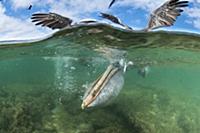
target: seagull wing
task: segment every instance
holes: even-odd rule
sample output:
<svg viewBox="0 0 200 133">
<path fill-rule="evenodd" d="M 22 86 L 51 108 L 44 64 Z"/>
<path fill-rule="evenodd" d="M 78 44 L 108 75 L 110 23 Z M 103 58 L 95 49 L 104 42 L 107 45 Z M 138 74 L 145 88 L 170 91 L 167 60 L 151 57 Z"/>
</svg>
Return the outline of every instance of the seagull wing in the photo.
<svg viewBox="0 0 200 133">
<path fill-rule="evenodd" d="M 114 4 L 116 0 L 112 0 L 110 4 L 109 3 L 109 8 Z"/>
<path fill-rule="evenodd" d="M 168 26 L 172 26 L 175 22 L 177 18 L 177 17 L 181 15 L 181 12 L 183 12 L 183 7 L 187 7 L 188 5 L 188 1 L 171 0 L 169 0 L 160 7 L 154 11 L 151 15 L 150 20 L 148 25 L 147 30 L 151 30 L 161 27 Z"/>
<path fill-rule="evenodd" d="M 36 25 L 39 25 L 48 27 L 52 29 L 61 29 L 65 27 L 71 26 L 72 20 L 70 18 L 64 17 L 55 13 L 35 13 L 37 14 L 33 14 L 31 18 L 32 20 L 32 22 L 36 22 Z"/>
</svg>

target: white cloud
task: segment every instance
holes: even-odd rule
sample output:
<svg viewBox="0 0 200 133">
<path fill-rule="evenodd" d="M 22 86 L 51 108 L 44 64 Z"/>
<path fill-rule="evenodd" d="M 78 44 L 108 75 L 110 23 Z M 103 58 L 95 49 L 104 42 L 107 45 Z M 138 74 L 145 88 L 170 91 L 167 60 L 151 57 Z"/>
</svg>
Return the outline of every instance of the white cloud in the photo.
<svg viewBox="0 0 200 133">
<path fill-rule="evenodd" d="M 30 6 L 28 5 L 33 5 L 33 4 L 37 6 L 47 6 L 49 4 L 53 4 L 55 0 L 9 0 L 11 3 L 13 8 L 16 9 L 23 8 L 27 8 Z"/>
<path fill-rule="evenodd" d="M 44 31 L 39 30 L 32 24 L 27 20 L 23 20 L 12 17 L 5 14 L 6 9 L 4 8 L 2 4 L 0 4 L 0 36 L 0 40 L 16 40 L 31 39 L 35 39 L 45 35 L 46 32 Z"/>
<path fill-rule="evenodd" d="M 168 0 L 124 0 L 120 2 L 119 5 L 132 6 L 134 8 L 138 8 L 143 9 L 148 11 L 152 11 L 161 5 Z"/>
<path fill-rule="evenodd" d="M 69 1 L 63 0 L 57 0 L 59 1 L 54 1 L 53 5 L 51 6 L 50 11 L 59 13 L 73 18 L 73 19 L 77 20 L 81 18 L 89 17 L 89 15 L 87 14 L 97 11 L 106 11 L 108 6 L 111 1 L 112 0 L 67 0 Z M 142 9 L 150 13 L 144 15 L 149 18 L 149 14 L 160 6 L 164 3 L 168 1 L 169 0 L 118 0 L 115 5 L 110 9 L 114 9 L 115 7 L 122 6 L 127 6 L 132 7 L 136 9 Z M 189 18 L 189 20 L 193 26 L 200 29 L 200 0 L 187 0 L 191 3 L 188 4 L 194 5 L 192 7 L 188 8 L 186 8 L 184 14 L 186 14 Z"/>
<path fill-rule="evenodd" d="M 37 7 L 49 7 L 49 12 L 53 12 L 58 13 L 62 15 L 67 16 L 71 18 L 76 21 L 83 18 L 87 17 L 91 13 L 98 11 L 107 10 L 107 6 L 109 2 L 110 1 L 104 0 L 54 0 L 9 0 L 10 4 L 11 2 L 11 7 L 15 10 L 23 8 L 28 8 L 30 4 Z M 33 39 L 45 36 L 47 33 L 49 34 L 53 32 L 44 28 L 40 28 L 36 27 L 33 23 L 31 23 L 29 19 L 25 20 L 11 16 L 6 15 L 5 11 L 6 11 L 5 7 L 0 3 L 0 18 L 1 16 L 0 23 L 0 40 L 14 40 L 29 39 Z"/>
<path fill-rule="evenodd" d="M 1 3 L 0 5 L 0 14 L 3 14 L 5 11 L 5 9 Z"/>
<path fill-rule="evenodd" d="M 89 14 L 98 11 L 103 11 L 107 10 L 107 7 L 110 1 L 108 0 L 28 0 L 30 1 L 24 0 L 10 0 L 12 5 L 15 9 L 24 8 L 28 8 L 28 7 L 30 4 L 34 6 L 41 7 L 49 7 L 49 12 L 53 12 L 58 13 L 62 15 L 70 17 L 75 19 L 76 20 L 81 19 L 86 17 L 84 16 L 89 16 Z"/>
<path fill-rule="evenodd" d="M 186 8 L 188 9 L 185 11 L 188 16 L 189 19 L 185 22 L 187 22 L 191 24 L 193 24 L 193 26 L 199 29 L 200 29 L 200 0 L 191 0 L 192 4 L 193 2 L 193 7 Z"/>
<path fill-rule="evenodd" d="M 8 0 L 9 3 L 11 3 L 11 7 L 16 10 L 22 8 L 27 8 L 30 4 L 34 7 L 39 7 L 44 8 L 48 7 L 48 11 L 58 13 L 62 15 L 67 16 L 71 18 L 76 21 L 77 21 L 84 18 L 91 17 L 91 13 L 102 11 L 107 11 L 108 9 L 107 8 L 111 0 Z M 9 16 L 5 14 L 5 6 L 4 8 L 2 4 L 0 4 L 0 40 L 9 39 L 18 39 L 25 38 L 23 39 L 36 38 L 44 35 L 47 33 L 46 28 L 42 28 L 42 29 L 35 26 L 31 23 L 29 19 L 25 20 L 21 18 L 16 18 L 12 16 Z M 132 6 L 132 7 L 137 9 L 138 8 L 145 10 L 148 12 L 150 12 L 154 10 L 168 0 L 118 0 L 120 1 L 116 3 L 111 10 L 114 9 L 119 6 Z M 192 24 L 197 28 L 200 28 L 200 0 L 190 0 L 188 1 L 193 2 L 194 7 L 188 8 L 185 13 L 187 14 L 189 18 L 187 21 Z M 47 32 L 50 33 L 50 30 Z"/>
<path fill-rule="evenodd" d="M 63 15 L 68 16 L 72 18 L 77 21 L 84 18 L 90 17 L 90 14 L 96 12 L 101 11 L 105 11 L 107 10 L 108 0 L 75 0 L 67 0 L 69 1 L 63 0 L 58 1 L 60 2 L 55 2 L 50 8 L 49 10 L 52 12 L 55 12 Z"/>
<path fill-rule="evenodd" d="M 25 8 L 23 7 L 27 7 L 31 4 L 30 3 L 28 0 L 24 1 L 26 0 L 18 0 L 16 1 L 10 1 L 12 2 L 12 6 L 16 9 L 17 8 L 22 7 Z"/>
</svg>

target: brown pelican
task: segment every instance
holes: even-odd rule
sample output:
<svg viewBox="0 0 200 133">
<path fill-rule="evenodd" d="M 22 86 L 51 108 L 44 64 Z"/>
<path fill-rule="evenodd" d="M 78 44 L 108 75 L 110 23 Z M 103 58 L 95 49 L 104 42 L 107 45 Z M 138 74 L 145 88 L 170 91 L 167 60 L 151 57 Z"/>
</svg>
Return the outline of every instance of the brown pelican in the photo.
<svg viewBox="0 0 200 133">
<path fill-rule="evenodd" d="M 98 21 L 94 19 L 84 19 L 79 21 L 79 23 L 76 23 L 72 24 L 73 20 L 67 17 L 65 17 L 55 13 L 35 13 L 37 14 L 33 14 L 31 18 L 32 20 L 32 22 L 37 22 L 36 25 L 39 25 L 48 27 L 52 29 L 60 29 L 68 27 L 71 27 L 72 25 L 87 24 L 91 24 L 98 23 Z"/>
<path fill-rule="evenodd" d="M 32 9 L 32 5 L 31 4 L 28 8 L 28 10 L 31 10 Z"/>
<path fill-rule="evenodd" d="M 156 29 L 162 27 L 168 26 L 172 26 L 175 22 L 177 18 L 177 17 L 181 15 L 181 11 L 182 13 L 183 11 L 182 7 L 183 8 L 188 6 L 188 1 L 173 0 L 169 0 L 166 2 L 158 8 L 151 13 L 149 22 L 147 28 L 146 28 L 142 31 L 148 31 Z M 113 5 L 116 0 L 112 0 L 109 6 L 110 8 Z"/>
<path fill-rule="evenodd" d="M 35 13 L 37 14 L 33 14 L 31 18 L 32 20 L 32 22 L 37 22 L 36 25 L 39 25 L 48 27 L 52 29 L 61 29 L 65 27 L 71 27 L 72 21 L 73 23 L 72 19 L 59 15 L 55 13 Z"/>
<path fill-rule="evenodd" d="M 83 109 L 100 105 L 108 103 L 108 102 L 118 95 L 123 86 L 124 82 L 124 73 L 125 73 L 128 66 L 134 64 L 131 62 L 125 63 L 124 60 L 119 60 L 121 61 L 117 61 L 108 66 L 106 70 L 98 79 L 93 82 L 86 92 L 83 98 L 83 101 L 81 106 L 82 108 Z"/>
<path fill-rule="evenodd" d="M 175 22 L 178 16 L 180 16 L 183 11 L 182 7 L 183 8 L 187 6 L 188 6 L 188 1 L 172 0 L 170 0 L 166 2 L 161 6 L 155 10 L 151 13 L 149 22 L 147 27 L 141 31 L 149 31 L 162 27 L 168 26 L 172 26 Z M 48 27 L 52 29 L 59 29 L 72 26 L 72 19 L 60 15 L 55 13 L 36 13 L 31 16 L 32 22 L 37 22 L 36 25 L 40 25 Z M 110 14 L 102 13 L 101 12 L 101 17 L 105 18 L 109 20 L 126 28 L 127 29 L 133 29 L 128 26 L 123 24 L 122 23 L 117 17 L 116 17 Z M 77 24 L 88 24 L 96 22 L 94 21 L 98 22 L 98 21 L 91 20 L 89 21 L 81 21 Z M 113 0 L 110 5 L 112 6 L 112 4 L 116 1 L 114 0 Z"/>
<path fill-rule="evenodd" d="M 109 8 L 114 4 L 116 0 L 112 0 L 110 4 L 109 3 Z"/>
<path fill-rule="evenodd" d="M 107 19 L 113 22 L 114 23 L 118 24 L 126 28 L 127 29 L 133 30 L 132 29 L 132 28 L 122 23 L 120 19 L 113 15 L 106 13 L 101 13 L 103 12 L 99 13 L 102 15 L 100 17 Z"/>
</svg>

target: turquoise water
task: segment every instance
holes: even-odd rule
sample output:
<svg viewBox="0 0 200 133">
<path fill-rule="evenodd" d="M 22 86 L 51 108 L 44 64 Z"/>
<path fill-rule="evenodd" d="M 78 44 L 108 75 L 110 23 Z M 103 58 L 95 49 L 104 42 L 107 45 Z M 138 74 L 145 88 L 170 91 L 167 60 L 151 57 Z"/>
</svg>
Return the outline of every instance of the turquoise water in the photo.
<svg viewBox="0 0 200 133">
<path fill-rule="evenodd" d="M 119 30 L 107 25 L 94 25 L 92 26 L 83 26 L 70 29 L 65 29 L 55 34 L 49 38 L 35 42 L 27 42 L 11 44 L 4 42 L 0 46 L 0 115 L 0 132 L 3 133 L 170 133 L 198 133 L 200 130 L 200 81 L 200 37 L 196 35 L 182 33 L 168 32 L 154 32 L 150 33 L 134 32 Z M 94 81 L 100 74 L 104 72 L 110 61 L 116 60 L 122 58 L 133 61 L 137 66 L 129 69 L 125 75 L 125 83 L 123 88 L 119 95 L 113 102 L 106 106 L 97 107 L 84 110 L 81 109 L 82 97 L 85 91 L 85 86 Z M 138 74 L 138 69 L 145 67 L 149 65 L 149 72 L 145 78 Z"/>
</svg>

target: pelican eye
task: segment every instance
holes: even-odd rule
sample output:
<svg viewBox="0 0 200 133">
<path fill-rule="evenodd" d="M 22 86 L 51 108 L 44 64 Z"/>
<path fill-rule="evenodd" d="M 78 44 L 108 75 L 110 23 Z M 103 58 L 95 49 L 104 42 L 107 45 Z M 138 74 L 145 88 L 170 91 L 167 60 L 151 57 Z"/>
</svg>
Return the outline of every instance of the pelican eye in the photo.
<svg viewBox="0 0 200 133">
<path fill-rule="evenodd" d="M 114 65 L 112 66 L 116 67 L 120 67 L 120 63 L 118 62 L 116 62 L 112 64 Z"/>
</svg>

